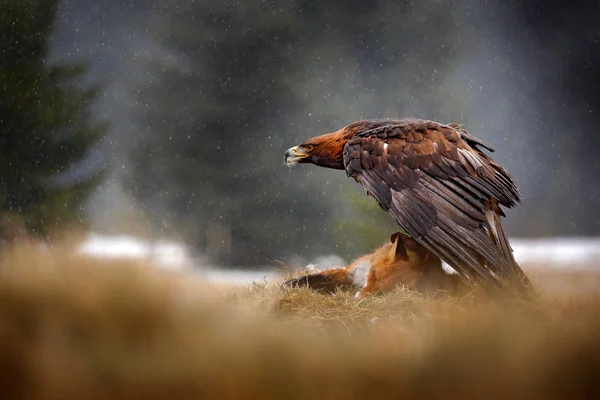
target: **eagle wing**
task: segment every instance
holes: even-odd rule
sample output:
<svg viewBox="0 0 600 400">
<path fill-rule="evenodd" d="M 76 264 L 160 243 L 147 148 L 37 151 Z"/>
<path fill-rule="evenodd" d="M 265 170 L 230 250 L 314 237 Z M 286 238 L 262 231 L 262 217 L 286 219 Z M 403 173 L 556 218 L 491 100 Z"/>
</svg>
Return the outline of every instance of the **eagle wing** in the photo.
<svg viewBox="0 0 600 400">
<path fill-rule="evenodd" d="M 523 274 L 514 259 L 499 222 L 499 216 L 503 215 L 498 203 L 510 208 L 520 201 L 520 195 L 512 179 L 506 171 L 480 150 L 479 146 L 494 151 L 491 147 L 453 124 L 445 125 L 430 121 L 408 119 L 398 121 L 356 134 L 348 141 L 343 150 L 344 165 L 347 173 L 365 187 L 368 193 L 376 199 L 382 208 L 390 213 L 405 232 L 470 280 L 501 286 L 504 279 L 512 279 Z M 493 238 L 499 228 L 504 239 L 502 244 Z"/>
</svg>

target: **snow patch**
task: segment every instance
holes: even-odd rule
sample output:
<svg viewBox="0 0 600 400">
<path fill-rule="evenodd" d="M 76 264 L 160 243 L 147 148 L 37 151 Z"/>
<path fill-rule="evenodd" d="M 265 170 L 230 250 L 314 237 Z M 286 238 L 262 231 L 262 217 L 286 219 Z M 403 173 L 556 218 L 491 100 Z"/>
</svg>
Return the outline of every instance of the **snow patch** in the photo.
<svg viewBox="0 0 600 400">
<path fill-rule="evenodd" d="M 578 237 L 556 237 L 554 238 L 524 239 L 511 239 L 510 242 L 514 252 L 515 258 L 519 264 L 527 265 L 529 264 L 538 268 L 575 268 L 596 269 L 600 272 L 600 238 L 596 237 L 576 238 Z"/>
<path fill-rule="evenodd" d="M 192 267 L 195 264 L 187 249 L 183 244 L 171 241 L 161 240 L 150 241 L 132 236 L 128 235 L 109 236 L 93 233 L 89 233 L 78 249 L 79 253 L 97 257 L 114 258 L 138 259 L 139 260 L 144 259 L 149 261 L 160 267 L 168 269 L 184 269 Z"/>
</svg>

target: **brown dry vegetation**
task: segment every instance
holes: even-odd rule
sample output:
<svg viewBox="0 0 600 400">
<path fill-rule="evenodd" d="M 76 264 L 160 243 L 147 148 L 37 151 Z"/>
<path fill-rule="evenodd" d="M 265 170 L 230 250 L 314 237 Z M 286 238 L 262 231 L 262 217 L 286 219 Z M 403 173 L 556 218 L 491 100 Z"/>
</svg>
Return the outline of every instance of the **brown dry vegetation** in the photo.
<svg viewBox="0 0 600 400">
<path fill-rule="evenodd" d="M 533 279 L 543 293 L 532 303 L 484 298 L 473 294 L 454 299 L 446 296 L 426 297 L 400 289 L 387 295 L 356 300 L 350 292 L 328 296 L 301 289 L 283 291 L 276 285 L 259 284 L 242 288 L 223 288 L 211 285 L 191 274 L 160 271 L 134 262 L 97 260 L 75 255 L 67 248 L 43 250 L 31 244 L 19 246 L 3 256 L 0 267 L 0 399 L 148 399 L 199 398 L 456 398 L 463 399 L 506 398 L 538 399 L 592 397 L 600 392 L 600 316 L 599 277 L 591 273 L 534 273 Z M 585 282 L 585 291 L 577 290 Z"/>
</svg>

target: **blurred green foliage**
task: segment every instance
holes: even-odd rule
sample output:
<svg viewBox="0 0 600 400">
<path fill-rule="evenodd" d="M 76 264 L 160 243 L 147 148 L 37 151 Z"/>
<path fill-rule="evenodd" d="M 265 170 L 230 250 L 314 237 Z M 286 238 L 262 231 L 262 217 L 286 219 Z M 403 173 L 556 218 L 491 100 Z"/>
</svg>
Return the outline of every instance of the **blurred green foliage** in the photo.
<svg viewBox="0 0 600 400">
<path fill-rule="evenodd" d="M 90 149 L 101 140 L 106 127 L 91 120 L 90 105 L 98 93 L 98 88 L 81 89 L 80 79 L 86 72 L 85 64 L 68 64 L 48 65 L 48 43 L 57 9 L 57 0 L 7 0 L 0 5 L 0 105 L 0 231 L 5 237 L 20 234 L 47 235 L 55 228 L 64 228 L 66 224 L 82 223 L 82 206 L 86 197 L 101 178 L 100 170 L 68 182 L 60 178 L 75 165 L 83 162 Z"/>
</svg>

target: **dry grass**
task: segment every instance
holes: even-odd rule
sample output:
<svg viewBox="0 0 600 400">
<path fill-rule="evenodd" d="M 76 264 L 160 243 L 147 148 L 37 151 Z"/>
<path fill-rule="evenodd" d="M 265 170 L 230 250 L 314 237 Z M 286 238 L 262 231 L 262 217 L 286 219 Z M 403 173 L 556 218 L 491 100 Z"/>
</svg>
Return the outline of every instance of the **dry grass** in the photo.
<svg viewBox="0 0 600 400">
<path fill-rule="evenodd" d="M 0 399 L 134 399 L 211 398 L 455 398 L 466 399 L 499 398 L 547 399 L 552 398 L 587 398 L 600 393 L 600 298 L 595 290 L 577 291 L 582 282 L 600 281 L 596 275 L 534 273 L 534 281 L 547 292 L 531 303 L 503 300 L 491 300 L 470 294 L 461 298 L 425 297 L 402 290 L 383 296 L 357 300 L 345 292 L 330 297 L 299 289 L 284 292 L 275 286 L 258 284 L 251 287 L 222 290 L 189 275 L 160 271 L 130 262 L 102 261 L 72 255 L 68 249 L 41 250 L 31 245 L 22 245 L 3 257 L 0 266 Z"/>
</svg>

